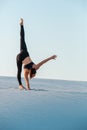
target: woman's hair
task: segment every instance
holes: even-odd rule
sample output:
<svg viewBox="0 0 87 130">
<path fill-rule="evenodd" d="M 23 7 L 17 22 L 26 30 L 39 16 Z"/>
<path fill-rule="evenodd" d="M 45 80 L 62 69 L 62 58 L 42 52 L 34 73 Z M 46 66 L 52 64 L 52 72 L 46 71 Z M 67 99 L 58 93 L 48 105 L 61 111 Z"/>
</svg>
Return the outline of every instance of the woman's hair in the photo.
<svg viewBox="0 0 87 130">
<path fill-rule="evenodd" d="M 32 68 L 30 74 L 30 78 L 34 77 L 33 76 L 33 74 L 36 74 L 36 69 L 34 68 Z"/>
</svg>

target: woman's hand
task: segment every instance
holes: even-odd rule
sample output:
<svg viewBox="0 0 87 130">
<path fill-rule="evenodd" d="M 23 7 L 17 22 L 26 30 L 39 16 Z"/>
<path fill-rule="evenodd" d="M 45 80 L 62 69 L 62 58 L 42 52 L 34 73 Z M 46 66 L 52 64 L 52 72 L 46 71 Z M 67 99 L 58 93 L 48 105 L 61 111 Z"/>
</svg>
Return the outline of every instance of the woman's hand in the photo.
<svg viewBox="0 0 87 130">
<path fill-rule="evenodd" d="M 52 57 L 51 55 L 51 59 L 56 59 L 57 57 L 57 55 L 53 55 Z"/>
</svg>

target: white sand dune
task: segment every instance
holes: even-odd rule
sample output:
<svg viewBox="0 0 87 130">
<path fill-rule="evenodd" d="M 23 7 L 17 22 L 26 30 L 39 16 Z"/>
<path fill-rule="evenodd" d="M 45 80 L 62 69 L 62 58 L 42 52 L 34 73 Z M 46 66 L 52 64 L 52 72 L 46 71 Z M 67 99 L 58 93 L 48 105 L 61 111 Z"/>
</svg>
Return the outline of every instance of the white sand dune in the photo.
<svg viewBox="0 0 87 130">
<path fill-rule="evenodd" d="M 87 130 L 87 90 L 86 83 L 81 82 L 59 81 L 54 80 L 54 81 L 36 79 L 31 82 L 32 90 L 29 91 L 23 90 L 20 91 L 17 87 L 8 87 L 10 86 L 3 88 L 1 86 L 0 93 L 0 130 L 20 130 L 18 129 L 25 130 L 73 130 Z"/>
</svg>

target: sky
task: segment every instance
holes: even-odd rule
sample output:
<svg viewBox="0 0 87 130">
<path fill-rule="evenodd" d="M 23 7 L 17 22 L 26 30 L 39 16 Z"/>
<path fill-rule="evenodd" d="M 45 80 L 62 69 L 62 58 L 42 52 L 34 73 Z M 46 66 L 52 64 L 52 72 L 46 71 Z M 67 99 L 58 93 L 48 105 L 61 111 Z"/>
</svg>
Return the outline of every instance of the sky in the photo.
<svg viewBox="0 0 87 130">
<path fill-rule="evenodd" d="M 24 19 L 25 39 L 28 49 L 29 52 L 32 59 L 35 63 L 37 63 L 46 58 L 50 56 L 55 54 L 57 55 L 57 59 L 56 60 L 52 60 L 42 66 L 37 72 L 37 78 L 44 78 L 57 79 L 72 80 L 87 81 L 87 1 L 85 0 L 31 0 L 14 0 L 16 1 L 10 0 L 0 0 L 0 76 L 16 76 L 17 72 L 16 61 L 16 56 L 19 52 L 20 42 L 20 30 L 19 21 L 21 17 Z M 23 77 L 23 72 L 22 75 Z"/>
</svg>

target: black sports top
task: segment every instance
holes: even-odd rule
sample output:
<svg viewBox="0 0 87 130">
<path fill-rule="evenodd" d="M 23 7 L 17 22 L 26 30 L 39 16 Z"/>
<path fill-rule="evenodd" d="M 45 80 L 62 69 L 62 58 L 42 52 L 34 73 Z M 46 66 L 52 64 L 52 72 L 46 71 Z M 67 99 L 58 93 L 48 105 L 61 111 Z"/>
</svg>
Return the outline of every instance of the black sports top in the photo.
<svg viewBox="0 0 87 130">
<path fill-rule="evenodd" d="M 34 63 L 33 62 L 29 62 L 31 63 L 24 65 L 24 68 L 27 69 L 32 69 L 32 67 Z"/>
<path fill-rule="evenodd" d="M 32 77 L 33 76 L 31 75 L 36 74 L 36 70 L 37 69 L 33 68 L 33 64 L 35 63 L 31 62 L 28 64 L 24 65 L 24 69 L 26 69 L 31 70 L 30 77 L 31 79 Z"/>
</svg>

